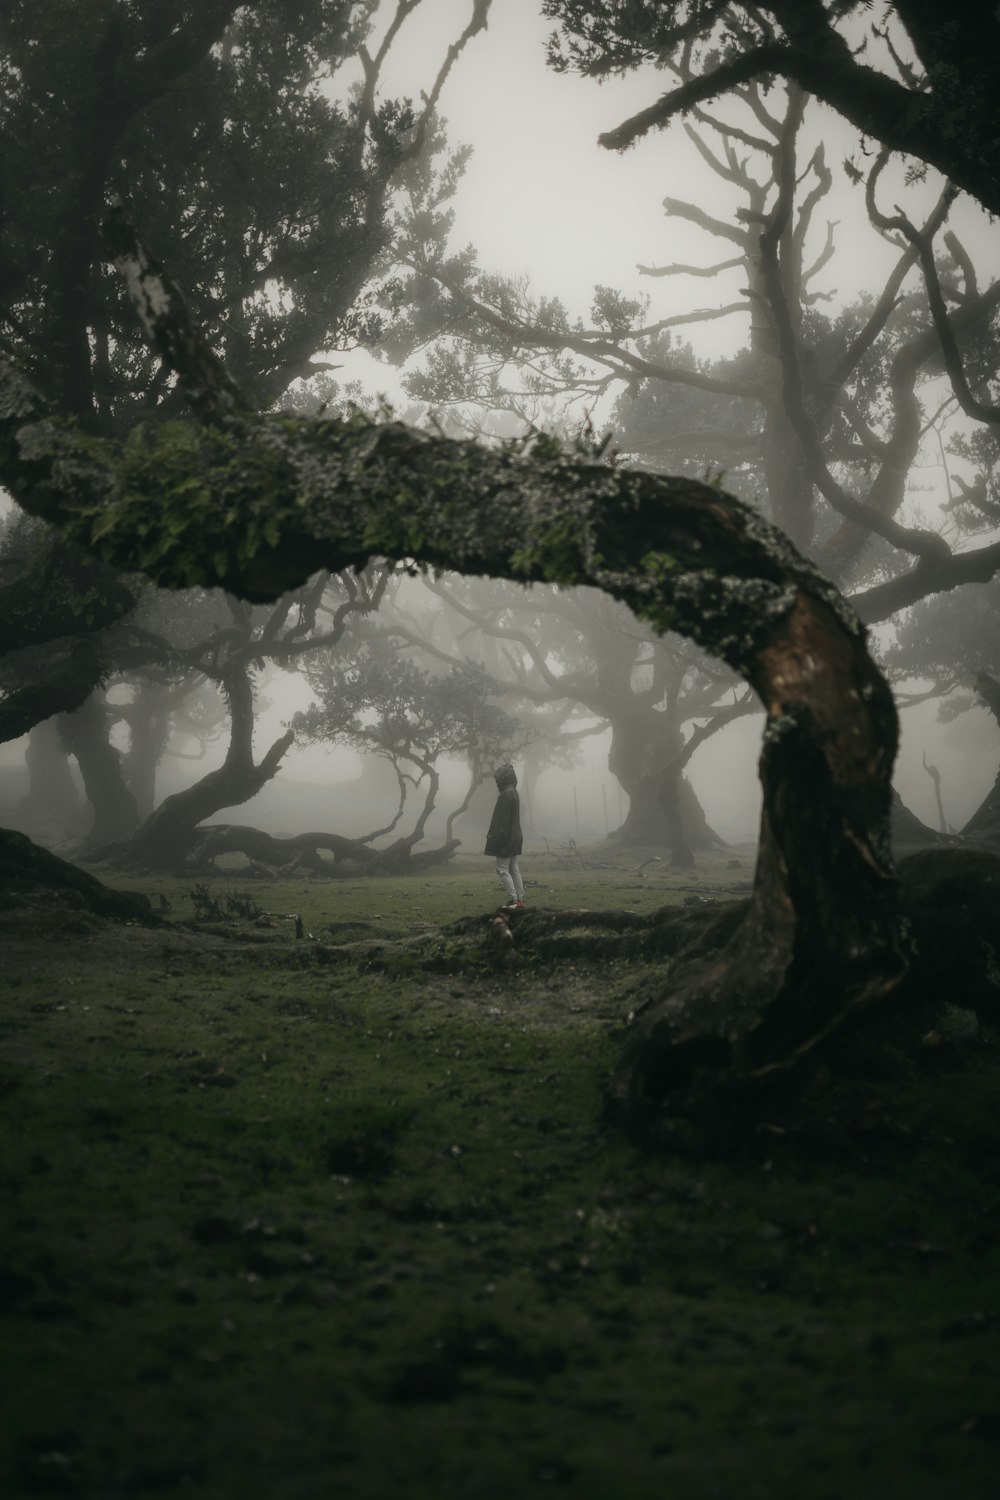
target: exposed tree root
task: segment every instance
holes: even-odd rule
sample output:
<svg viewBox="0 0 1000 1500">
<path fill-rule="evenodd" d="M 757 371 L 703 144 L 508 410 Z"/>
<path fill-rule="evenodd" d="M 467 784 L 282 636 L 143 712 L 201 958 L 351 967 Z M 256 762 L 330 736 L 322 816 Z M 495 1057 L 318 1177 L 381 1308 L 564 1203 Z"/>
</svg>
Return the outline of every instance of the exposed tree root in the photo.
<svg viewBox="0 0 1000 1500">
<path fill-rule="evenodd" d="M 380 875 L 413 873 L 450 860 L 459 846 L 459 840 L 452 839 L 435 849 L 415 850 L 410 839 L 402 837 L 384 849 L 374 849 L 367 843 L 332 833 L 308 832 L 286 838 L 278 838 L 252 827 L 236 825 L 216 825 L 199 829 L 197 841 L 190 851 L 189 863 L 210 866 L 219 855 L 242 852 L 269 878 L 308 874 L 331 878 L 354 877 L 360 874 Z M 321 850 L 331 855 L 331 859 L 324 858 Z"/>
<path fill-rule="evenodd" d="M 165 869 L 187 874 L 211 871 L 218 857 L 229 854 L 242 854 L 250 861 L 249 874 L 270 880 L 307 874 L 327 878 L 353 878 L 359 875 L 398 875 L 418 872 L 451 859 L 461 842 L 452 838 L 436 849 L 414 850 L 412 838 L 400 838 L 384 849 L 373 849 L 370 844 L 333 833 L 309 832 L 285 838 L 276 837 L 250 825 L 202 825 L 190 831 L 182 842 L 175 841 L 162 851 L 145 843 L 137 847 L 133 841 L 100 849 L 99 858 L 121 869 L 142 872 Z M 332 858 L 324 858 L 322 850 Z"/>
</svg>

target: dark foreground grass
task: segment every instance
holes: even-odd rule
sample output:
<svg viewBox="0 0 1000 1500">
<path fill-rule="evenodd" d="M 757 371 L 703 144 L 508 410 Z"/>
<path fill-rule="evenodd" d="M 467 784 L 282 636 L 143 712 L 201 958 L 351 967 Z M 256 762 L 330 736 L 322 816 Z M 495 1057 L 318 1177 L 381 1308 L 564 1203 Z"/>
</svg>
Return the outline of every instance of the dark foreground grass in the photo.
<svg viewBox="0 0 1000 1500">
<path fill-rule="evenodd" d="M 600 1120 L 601 1081 L 617 1049 L 610 1023 L 625 1016 L 630 975 L 613 966 L 495 971 L 457 960 L 452 973 L 323 961 L 284 925 L 240 929 L 257 944 L 35 916 L 8 921 L 0 1047 L 3 1094 L 3 1496 L 408 1497 L 421 1500 L 567 1495 L 594 1500 L 994 1496 L 1000 1464 L 997 1065 L 993 1048 L 958 1042 L 862 1081 L 818 1074 L 810 1098 L 750 1131 L 731 1161 L 646 1160 Z M 484 905 L 482 887 L 455 870 L 427 880 L 249 890 L 260 904 L 361 939 L 384 926 L 396 935 Z M 606 905 L 608 875 L 576 874 L 585 885 Z M 190 915 L 180 883 L 165 884 L 177 918 Z"/>
</svg>

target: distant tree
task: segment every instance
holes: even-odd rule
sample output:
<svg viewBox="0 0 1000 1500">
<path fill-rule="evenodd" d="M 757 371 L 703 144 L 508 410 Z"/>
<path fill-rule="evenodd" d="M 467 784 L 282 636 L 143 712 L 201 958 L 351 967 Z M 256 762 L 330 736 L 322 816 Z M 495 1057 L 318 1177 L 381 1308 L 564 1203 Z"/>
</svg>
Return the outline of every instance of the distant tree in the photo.
<svg viewBox="0 0 1000 1500">
<path fill-rule="evenodd" d="M 436 676 L 394 653 L 366 649 L 346 664 L 328 655 L 313 656 L 304 661 L 304 671 L 318 702 L 295 715 L 291 727 L 306 742 L 342 743 L 389 761 L 395 771 L 400 791 L 398 812 L 390 825 L 362 842 L 392 831 L 403 815 L 409 786 L 416 791 L 425 783 L 424 802 L 410 832 L 379 853 L 379 864 L 399 864 L 423 838 L 427 822 L 436 805 L 440 784 L 439 763 L 443 756 L 461 757 L 470 768 L 470 780 L 463 802 L 449 814 L 441 857 L 448 857 L 457 846 L 452 827 L 495 764 L 514 754 L 522 739 L 519 721 L 494 704 L 495 686 L 482 666 L 469 660 Z"/>
<path fill-rule="evenodd" d="M 291 668 L 313 651 L 334 648 L 346 641 L 352 620 L 377 609 L 393 570 L 374 562 L 359 573 L 344 569 L 336 577 L 320 572 L 299 589 L 280 596 L 273 606 L 253 606 L 230 595 L 191 591 L 179 598 L 189 640 L 177 639 L 177 612 L 155 598 L 153 617 L 116 645 L 116 659 L 137 669 L 151 665 L 167 670 L 175 683 L 208 681 L 225 700 L 229 722 L 228 743 L 223 763 L 188 786 L 168 796 L 123 836 L 96 853 L 132 868 L 177 868 L 215 858 L 199 826 L 222 811 L 252 799 L 276 773 L 295 736 L 287 729 L 258 760 L 253 752 L 255 680 L 267 663 Z M 239 850 L 242 833 L 230 831 L 227 852 Z M 243 831 L 255 850 L 260 847 L 252 829 Z"/>
<path fill-rule="evenodd" d="M 122 763 L 123 778 L 135 800 L 139 819 L 147 817 L 157 804 L 157 775 L 165 757 L 203 760 L 209 743 L 217 739 L 226 722 L 225 705 L 205 675 L 196 668 L 185 671 L 150 665 L 141 671 L 123 674 L 124 685 L 132 692 L 128 702 L 117 699 L 109 708 L 109 719 L 127 726 L 128 744 Z M 176 740 L 197 742 L 197 749 L 192 752 L 172 743 Z"/>
<path fill-rule="evenodd" d="M 670 844 L 675 862 L 690 864 L 692 848 L 720 846 L 694 791 L 681 774 L 690 754 L 677 766 L 684 747 L 683 728 L 700 717 L 720 728 L 737 716 L 731 704 L 723 709 L 718 701 L 735 687 L 733 676 L 675 635 L 661 636 L 636 621 L 634 616 L 600 592 L 537 587 L 527 592 L 513 584 L 469 582 L 451 574 L 425 580 L 438 610 L 427 622 L 401 620 L 392 608 L 380 620 L 381 629 L 452 661 L 474 639 L 498 691 L 536 710 L 562 705 L 568 721 L 558 734 L 566 742 L 573 716 L 592 721 L 586 733 L 611 730 L 608 768 L 630 800 L 627 815 L 615 835 L 626 844 Z M 740 700 L 739 713 L 753 711 L 749 697 Z M 442 628 L 448 644 L 438 644 Z"/>
<path fill-rule="evenodd" d="M 884 659 L 892 675 L 930 680 L 931 688 L 918 694 L 918 698 L 939 697 L 941 718 L 951 722 L 978 703 L 986 708 L 1000 725 L 1000 581 L 994 580 L 989 585 L 924 601 L 909 611 Z M 966 821 L 960 832 L 1000 845 L 1000 769 L 995 782 L 981 804 Z"/>
<path fill-rule="evenodd" d="M 81 830 L 83 851 L 115 857 L 130 865 L 182 865 L 196 841 L 198 823 L 255 795 L 277 769 L 292 737 L 284 734 L 259 763 L 253 757 L 254 679 L 267 665 L 291 668 L 305 652 L 340 642 L 352 618 L 377 609 L 392 569 L 373 566 L 356 576 L 349 571 L 334 579 L 324 572 L 271 607 L 253 609 L 237 599 L 200 588 L 172 594 L 121 576 L 27 516 L 14 514 L 0 538 L 0 595 L 10 600 L 6 639 L 12 649 L 0 659 L 0 723 L 13 738 L 50 719 L 56 735 L 37 736 L 29 770 L 32 780 L 25 814 L 52 826 L 39 778 L 68 790 L 57 769 L 60 751 L 76 759 L 91 811 L 90 826 Z M 154 810 L 155 770 L 168 744 L 171 725 L 206 684 L 213 685 L 229 712 L 229 746 L 223 765 Z M 112 732 L 117 723 L 127 724 L 129 741 L 126 755 L 113 743 Z M 123 594 L 130 603 L 130 614 L 119 619 L 116 605 Z M 129 691 L 129 702 L 108 696 Z"/>
</svg>

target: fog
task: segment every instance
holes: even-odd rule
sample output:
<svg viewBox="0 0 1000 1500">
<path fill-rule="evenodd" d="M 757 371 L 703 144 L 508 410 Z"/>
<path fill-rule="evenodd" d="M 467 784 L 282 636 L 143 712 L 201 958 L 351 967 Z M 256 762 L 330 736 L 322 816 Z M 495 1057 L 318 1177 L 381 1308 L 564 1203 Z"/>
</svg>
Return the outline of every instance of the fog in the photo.
<svg viewBox="0 0 1000 1500">
<path fill-rule="evenodd" d="M 300 741 L 288 753 L 277 775 L 253 799 L 218 813 L 212 821 L 249 823 L 281 837 L 319 829 L 359 838 L 391 817 L 398 793 L 390 766 L 353 748 Z M 948 824 L 959 829 L 988 793 L 997 769 L 997 728 L 983 706 L 974 706 L 953 722 L 941 723 L 935 700 L 901 710 L 901 746 L 894 781 L 907 806 L 932 828 L 938 826 L 934 787 L 923 760 L 940 769 Z M 608 767 L 612 733 L 607 730 L 580 740 L 574 764 L 540 771 L 525 818 L 528 850 L 567 842 L 598 843 L 620 826 L 629 809 L 629 797 Z M 761 806 L 756 770 L 762 721 L 759 713 L 727 725 L 698 749 L 687 774 L 712 828 L 729 844 L 748 844 L 756 839 Z M 304 675 L 269 668 L 256 675 L 255 752 L 258 758 L 314 696 Z M 190 734 L 175 732 L 156 771 L 157 801 L 189 786 L 224 762 L 228 739 L 224 714 L 212 739 L 200 746 Z M 0 813 L 9 824 L 47 835 L 56 848 L 80 834 L 36 828 L 20 807 L 28 791 L 25 737 L 0 747 Z M 442 839 L 447 815 L 459 805 L 468 787 L 469 769 L 466 761 L 446 754 L 440 758 L 440 792 L 425 834 L 431 842 Z M 466 852 L 479 852 L 490 798 L 489 782 L 454 829 Z M 447 648 L 463 658 L 477 660 L 475 639 L 456 639 L 433 611 L 424 619 L 439 651 L 444 630 Z M 404 579 L 388 618 L 413 618 L 414 597 L 425 611 L 429 602 L 420 584 Z M 124 755 L 130 746 L 128 730 L 118 722 L 111 740 Z M 408 658 L 437 671 L 441 661 L 412 647 Z M 600 723 L 599 716 L 576 704 L 577 724 L 587 727 Z M 110 690 L 110 702 L 128 703 L 134 691 L 124 685 Z M 78 768 L 69 762 L 82 804 L 84 791 Z M 549 659 L 554 668 L 559 655 L 558 641 L 550 644 Z M 466 598 L 475 603 L 478 585 L 466 584 Z M 417 789 L 411 789 L 408 813 L 419 804 Z M 520 591 L 526 600 L 547 590 Z"/>
</svg>

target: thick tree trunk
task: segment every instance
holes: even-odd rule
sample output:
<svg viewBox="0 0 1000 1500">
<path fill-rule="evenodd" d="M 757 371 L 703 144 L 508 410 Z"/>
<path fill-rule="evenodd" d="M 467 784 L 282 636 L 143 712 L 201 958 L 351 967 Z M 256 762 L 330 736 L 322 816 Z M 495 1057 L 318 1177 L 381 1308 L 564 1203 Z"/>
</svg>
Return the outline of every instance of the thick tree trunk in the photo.
<svg viewBox="0 0 1000 1500">
<path fill-rule="evenodd" d="M 130 741 L 125 763 L 126 782 L 136 802 L 139 818 L 145 820 L 153 811 L 156 804 L 156 781 L 158 768 L 166 747 L 170 731 L 169 713 L 157 706 L 159 696 L 155 691 L 147 693 L 140 690 L 129 710 L 128 719 Z"/>
<path fill-rule="evenodd" d="M 666 775 L 661 782 L 660 798 L 667 825 L 671 868 L 690 869 L 695 866 L 695 855 L 686 836 L 681 803 L 681 792 L 685 784 L 684 778 Z"/>
<path fill-rule="evenodd" d="M 93 694 L 75 713 L 62 715 L 59 720 L 59 731 L 68 750 L 76 758 L 93 813 L 92 824 L 84 844 L 89 849 L 126 838 L 137 826 L 139 819 L 135 801 L 123 779 L 120 753 L 109 741 L 107 712 L 102 700 Z"/>
<path fill-rule="evenodd" d="M 664 713 L 649 711 L 643 715 L 617 716 L 612 720 L 612 736 L 607 765 L 629 799 L 628 813 L 613 837 L 628 846 L 677 846 L 682 859 L 685 851 L 726 846 L 708 824 L 704 811 L 690 782 L 682 775 L 676 778 L 677 794 L 674 807 L 668 810 L 663 797 L 663 778 L 681 749 L 680 733 L 670 731 Z"/>
<path fill-rule="evenodd" d="M 629 800 L 628 810 L 621 825 L 612 836 L 627 846 L 663 846 L 672 850 L 675 845 L 690 852 L 725 847 L 725 842 L 712 829 L 694 789 L 687 777 L 679 776 L 672 782 L 676 789 L 673 806 L 668 806 L 664 796 L 663 769 L 655 777 L 645 778 L 630 785 L 621 782 Z"/>
<path fill-rule="evenodd" d="M 706 1092 L 707 1075 L 742 1084 L 756 1083 L 790 1067 L 857 1008 L 891 992 L 907 973 L 888 838 L 889 773 L 895 749 L 895 715 L 888 692 L 857 636 L 844 631 L 843 622 L 827 605 L 798 592 L 792 611 L 747 674 L 769 711 L 760 768 L 764 797 L 758 860 L 750 912 L 730 942 L 715 957 L 690 959 L 672 972 L 670 993 L 641 1011 L 614 1080 L 614 1097 L 636 1128 L 646 1128 L 669 1095 L 674 1109 L 684 1094 L 695 1108 Z"/>
<path fill-rule="evenodd" d="M 25 757 L 29 778 L 29 788 L 20 808 L 27 822 L 36 826 L 59 827 L 75 830 L 80 821 L 81 799 L 69 765 L 66 747 L 61 736 L 57 716 L 38 723 L 30 732 Z"/>
</svg>

